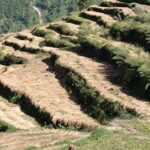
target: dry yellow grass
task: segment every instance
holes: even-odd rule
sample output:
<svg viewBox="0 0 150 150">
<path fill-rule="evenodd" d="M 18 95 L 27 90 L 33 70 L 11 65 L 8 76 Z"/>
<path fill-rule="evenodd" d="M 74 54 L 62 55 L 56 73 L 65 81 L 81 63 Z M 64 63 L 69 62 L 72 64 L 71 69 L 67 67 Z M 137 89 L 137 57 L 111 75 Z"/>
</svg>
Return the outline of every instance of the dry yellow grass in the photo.
<svg viewBox="0 0 150 150">
<path fill-rule="evenodd" d="M 17 105 L 11 104 L 8 102 L 6 102 L 6 100 L 4 98 L 0 97 L 0 120 L 5 121 L 5 122 L 10 124 L 16 127 L 16 128 L 23 129 L 29 129 L 37 127 L 36 123 L 28 116 L 25 115 Z"/>
</svg>

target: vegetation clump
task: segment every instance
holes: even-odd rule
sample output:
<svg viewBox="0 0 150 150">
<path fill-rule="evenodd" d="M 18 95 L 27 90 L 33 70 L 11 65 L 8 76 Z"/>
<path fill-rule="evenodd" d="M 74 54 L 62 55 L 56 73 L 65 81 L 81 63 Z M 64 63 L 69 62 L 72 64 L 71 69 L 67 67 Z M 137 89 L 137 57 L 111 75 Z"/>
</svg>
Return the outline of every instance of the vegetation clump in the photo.
<svg viewBox="0 0 150 150">
<path fill-rule="evenodd" d="M 65 21 L 79 25 L 81 25 L 83 23 L 88 22 L 88 21 L 78 16 L 70 15 L 72 16 L 69 16 L 63 19 L 65 20 Z"/>
<path fill-rule="evenodd" d="M 0 64 L 10 66 L 8 65 L 17 64 L 24 64 L 26 61 L 26 59 L 20 57 L 16 57 L 16 56 L 10 54 L 6 54 L 6 55 L 0 57 Z"/>
<path fill-rule="evenodd" d="M 145 23 L 141 24 L 141 23 L 132 22 L 122 21 L 124 22 L 119 22 L 114 24 L 110 27 L 110 31 L 109 33 L 113 38 L 124 41 L 136 44 L 138 44 L 146 48 L 146 50 L 150 52 L 150 28 L 149 23 Z"/>
<path fill-rule="evenodd" d="M 27 40 L 31 42 L 33 41 L 33 38 L 31 38 L 25 35 L 19 34 L 15 37 L 21 40 Z"/>
<path fill-rule="evenodd" d="M 56 24 L 50 24 L 48 28 L 51 29 L 55 30 L 56 31 L 61 34 L 68 35 L 75 35 L 75 32 L 70 29 L 69 26 L 68 26 L 65 24 L 60 24 L 54 23 Z"/>
<path fill-rule="evenodd" d="M 45 46 L 59 47 L 73 47 L 74 45 L 74 44 L 70 42 L 66 39 L 63 38 L 63 39 L 56 38 L 48 34 L 47 34 L 45 38 L 45 41 L 40 44 L 42 46 L 47 45 Z"/>
<path fill-rule="evenodd" d="M 37 27 L 33 29 L 32 32 L 33 35 L 41 37 L 46 37 L 44 36 L 48 33 L 44 30 L 40 29 Z"/>
</svg>

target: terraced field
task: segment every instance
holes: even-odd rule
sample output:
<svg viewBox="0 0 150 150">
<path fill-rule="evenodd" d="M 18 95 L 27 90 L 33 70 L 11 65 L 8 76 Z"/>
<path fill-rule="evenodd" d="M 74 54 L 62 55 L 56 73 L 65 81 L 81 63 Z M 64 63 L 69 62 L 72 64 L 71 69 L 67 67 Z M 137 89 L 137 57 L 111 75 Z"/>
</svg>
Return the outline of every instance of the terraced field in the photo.
<svg viewBox="0 0 150 150">
<path fill-rule="evenodd" d="M 127 119 L 141 116 L 145 120 L 150 120 L 150 107 L 149 103 L 150 97 L 150 63 L 149 44 L 148 40 L 150 33 L 149 28 L 144 28 L 144 24 L 150 25 L 145 17 L 140 23 L 139 14 L 135 11 L 135 6 L 126 3 L 115 1 L 110 1 L 99 6 L 95 5 L 91 6 L 79 14 L 74 14 L 61 20 L 57 20 L 46 25 L 36 27 L 30 30 L 25 30 L 21 32 L 4 36 L 1 41 L 0 76 L 0 93 L 5 99 L 0 102 L 0 119 L 22 130 L 11 133 L 4 133 L 0 134 L 0 149 L 19 149 L 21 145 L 23 149 L 31 148 L 42 149 L 60 149 L 69 145 L 65 144 L 58 144 L 66 140 L 73 143 L 88 136 L 89 134 L 78 131 L 82 130 L 91 131 L 112 123 L 116 131 L 118 126 L 112 122 L 116 118 L 122 118 Z M 129 25 L 134 22 L 133 30 L 137 34 L 141 34 L 146 46 L 143 46 L 141 42 L 135 39 L 131 43 L 122 36 L 126 28 L 125 24 Z M 68 129 L 69 131 L 57 129 L 46 129 L 40 125 L 55 128 Z M 145 7 L 139 3 L 136 7 Z M 9 138 L 9 145 L 4 141 Z M 117 35 L 112 32 L 114 30 L 119 33 Z M 142 15 L 146 13 L 144 9 Z M 7 99 L 9 102 L 5 102 Z M 107 125 L 105 128 L 108 129 Z"/>
</svg>

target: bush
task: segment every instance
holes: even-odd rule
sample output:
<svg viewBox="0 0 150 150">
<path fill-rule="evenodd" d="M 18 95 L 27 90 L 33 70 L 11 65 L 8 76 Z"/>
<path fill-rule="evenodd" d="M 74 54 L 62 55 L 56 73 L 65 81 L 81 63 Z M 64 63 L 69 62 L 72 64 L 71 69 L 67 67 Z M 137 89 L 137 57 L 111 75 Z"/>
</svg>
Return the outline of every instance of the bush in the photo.
<svg viewBox="0 0 150 150">
<path fill-rule="evenodd" d="M 0 57 L 0 64 L 10 66 L 8 65 L 17 64 L 22 64 L 26 62 L 27 61 L 23 58 L 14 56 L 14 55 L 7 54 L 5 55 Z"/>
<path fill-rule="evenodd" d="M 0 120 L 0 132 L 13 132 L 17 130 L 16 128 L 11 125 Z"/>
<path fill-rule="evenodd" d="M 33 38 L 29 38 L 28 36 L 19 34 L 15 37 L 21 40 L 27 40 L 31 42 L 33 41 Z"/>
<path fill-rule="evenodd" d="M 69 16 L 64 19 L 64 20 L 68 22 L 75 23 L 73 24 L 81 25 L 83 23 L 88 22 L 88 21 L 80 17 L 76 16 Z"/>
<path fill-rule="evenodd" d="M 61 34 L 68 35 L 75 35 L 75 33 L 69 28 L 70 27 L 65 24 L 58 24 L 54 23 L 56 24 L 50 24 L 48 28 L 51 29 L 55 30 L 56 31 Z"/>
<path fill-rule="evenodd" d="M 138 23 L 128 22 L 121 22 L 113 24 L 110 28 L 110 32 L 109 32 L 110 34 L 113 38 L 128 42 L 141 45 L 142 46 L 146 48 L 146 50 L 150 52 L 150 28 L 149 23 L 142 24 Z"/>
</svg>

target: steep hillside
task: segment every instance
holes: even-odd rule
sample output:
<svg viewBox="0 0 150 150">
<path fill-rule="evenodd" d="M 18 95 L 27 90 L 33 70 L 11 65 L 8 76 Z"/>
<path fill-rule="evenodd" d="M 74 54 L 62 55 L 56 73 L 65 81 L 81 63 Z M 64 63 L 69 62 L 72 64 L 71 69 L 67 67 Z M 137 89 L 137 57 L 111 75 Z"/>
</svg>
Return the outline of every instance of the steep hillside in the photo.
<svg viewBox="0 0 150 150">
<path fill-rule="evenodd" d="M 0 2 L 0 34 L 10 32 L 18 31 L 25 28 L 28 28 L 36 24 L 48 21 L 60 17 L 64 16 L 73 11 L 77 11 L 91 4 L 94 4 L 99 2 L 102 0 L 93 0 L 95 1 L 89 0 L 84 1 L 76 0 L 45 0 L 47 1 L 39 0 L 3 0 L 1 1 Z"/>
<path fill-rule="evenodd" d="M 92 5 L 79 12 L 72 13 L 68 16 L 43 24 L 37 25 L 31 29 L 27 29 L 20 32 L 3 35 L 0 39 L 0 95 L 4 98 L 0 102 L 0 132 L 0 149 L 4 150 L 9 149 L 19 149 L 20 145 L 24 150 L 35 149 L 58 149 L 67 150 L 70 143 L 74 144 L 78 149 L 99 150 L 100 147 L 105 150 L 112 149 L 134 149 L 149 150 L 150 144 L 150 66 L 150 13 L 147 8 L 150 8 L 148 4 L 126 3 L 114 0 L 109 1 L 100 3 L 99 5 Z M 23 125 L 26 123 L 27 127 Z"/>
<path fill-rule="evenodd" d="M 29 0 L 1 0 L 0 3 L 0 34 L 5 33 L 11 31 L 17 31 L 27 27 L 31 27 L 33 25 L 38 23 L 39 22 L 38 19 L 36 12 L 33 9 L 31 5 L 31 1 Z"/>
</svg>

